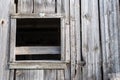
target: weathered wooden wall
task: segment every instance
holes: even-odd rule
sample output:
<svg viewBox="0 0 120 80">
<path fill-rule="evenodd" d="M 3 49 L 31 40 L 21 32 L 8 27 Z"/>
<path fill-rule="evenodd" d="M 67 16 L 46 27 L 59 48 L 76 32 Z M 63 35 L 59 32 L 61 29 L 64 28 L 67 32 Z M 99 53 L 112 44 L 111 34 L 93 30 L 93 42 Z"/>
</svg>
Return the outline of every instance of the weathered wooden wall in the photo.
<svg viewBox="0 0 120 80">
<path fill-rule="evenodd" d="M 9 32 L 9 8 L 10 0 L 5 0 L 7 1 L 0 0 L 0 80 L 9 80 L 9 70 L 7 64 L 8 66 L 8 58 L 9 60 L 8 55 L 9 57 L 8 52 L 9 51 L 8 46 Z"/>
<path fill-rule="evenodd" d="M 71 51 L 67 50 L 64 51 L 68 52 L 66 57 L 65 59 L 69 61 L 69 58 L 71 61 L 71 65 L 66 65 L 68 66 L 66 70 L 9 70 L 8 66 L 9 56 L 9 30 L 10 24 L 9 20 L 10 16 L 10 13 L 14 12 L 16 10 L 9 11 L 9 7 L 11 8 L 15 7 L 13 6 L 10 7 L 10 0 L 0 0 L 0 80 L 109 80 L 107 79 L 114 80 L 119 80 L 120 66 L 120 35 L 120 16 L 119 7 L 120 3 L 119 0 L 34 0 L 35 1 L 33 4 L 33 0 L 22 0 L 18 0 L 19 4 L 16 5 L 20 6 L 16 9 L 18 13 L 50 13 L 50 14 L 54 13 L 59 14 L 63 13 L 66 17 L 65 22 L 66 20 L 65 34 L 69 34 L 69 36 L 66 36 L 65 41 L 64 43 L 66 47 L 70 47 Z M 81 61 L 86 62 L 81 66 Z M 14 0 L 11 0 L 11 3 L 14 4 Z M 56 6 L 55 1 L 57 1 L 57 5 Z M 71 55 L 70 59 L 68 56 Z M 57 9 L 54 7 L 57 6 Z M 68 53 L 70 52 L 71 54 Z"/>
<path fill-rule="evenodd" d="M 119 36 L 120 24 L 119 26 L 120 22 L 119 19 L 120 15 L 119 10 L 119 0 L 114 0 L 116 1 L 110 0 L 99 0 L 100 10 L 100 23 L 101 33 L 101 37 L 102 53 L 102 64 L 103 74 L 103 78 L 104 80 L 108 80 L 108 74 L 119 73 L 120 71 L 120 46 L 119 44 L 120 42 L 119 43 L 120 38 L 119 40 L 120 37 L 117 36 Z"/>
</svg>

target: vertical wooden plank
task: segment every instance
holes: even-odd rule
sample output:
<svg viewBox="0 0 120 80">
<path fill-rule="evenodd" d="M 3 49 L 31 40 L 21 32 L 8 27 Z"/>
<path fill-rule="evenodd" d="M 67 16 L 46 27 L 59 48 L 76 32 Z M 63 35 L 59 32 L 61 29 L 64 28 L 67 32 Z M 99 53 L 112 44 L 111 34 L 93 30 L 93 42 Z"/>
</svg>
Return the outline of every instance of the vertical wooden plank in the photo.
<svg viewBox="0 0 120 80">
<path fill-rule="evenodd" d="M 61 59 L 62 61 L 65 60 L 65 19 L 62 18 L 61 21 Z"/>
<path fill-rule="evenodd" d="M 9 43 L 8 39 L 9 41 L 9 32 L 8 34 L 9 30 L 9 9 L 10 5 L 9 7 L 10 3 L 10 0 L 4 0 L 6 1 L 0 0 L 0 80 L 8 80 L 9 79 L 9 75 L 8 62 L 8 57 L 9 59 L 8 55 L 9 57 L 8 52 L 9 48 L 8 50 Z"/>
<path fill-rule="evenodd" d="M 76 72 L 75 68 L 77 66 L 75 65 L 76 63 L 76 59 L 75 61 L 76 57 L 76 53 L 75 44 L 76 46 L 75 41 L 75 0 L 70 0 L 70 35 L 71 43 L 70 41 L 71 45 L 71 80 L 75 80 L 75 74 L 76 76 L 75 70 Z"/>
<path fill-rule="evenodd" d="M 75 80 L 82 80 L 81 66 L 80 64 L 81 62 L 81 40 L 79 39 L 83 39 L 81 37 L 81 32 L 80 34 L 81 30 L 81 28 L 80 21 L 81 23 L 80 16 L 80 0 L 75 0 L 75 22 L 76 20 L 75 25 L 75 37 L 76 47 L 75 45 L 76 51 L 76 55 L 77 55 L 75 59 L 76 61 L 76 68 L 75 66 L 76 71 Z"/>
<path fill-rule="evenodd" d="M 10 25 L 11 23 L 10 28 L 10 39 L 9 37 L 10 41 L 10 62 L 14 62 L 15 60 L 15 50 L 16 36 L 16 19 L 10 19 Z M 10 70 L 10 77 L 11 75 L 10 80 L 12 80 L 14 79 L 14 70 Z"/>
<path fill-rule="evenodd" d="M 55 13 L 55 0 L 34 0 L 34 12 L 37 13 L 43 12 L 44 13 Z"/>
<path fill-rule="evenodd" d="M 86 63 L 86 65 L 82 68 L 83 80 L 101 80 L 102 76 L 101 78 L 101 59 L 100 46 L 100 42 L 99 27 L 98 9 L 98 0 L 90 0 L 92 1 L 86 0 L 81 0 L 81 18 L 82 22 L 81 20 L 82 28 L 82 54 L 83 58 Z"/>
<path fill-rule="evenodd" d="M 66 51 L 65 49 L 66 57 L 66 61 L 70 62 L 70 25 L 69 21 L 70 23 L 69 16 L 70 18 L 69 11 L 70 13 L 69 8 L 69 0 L 65 0 L 64 2 L 65 8 L 65 34 L 63 35 L 67 35 L 65 37 L 65 47 Z"/>
<path fill-rule="evenodd" d="M 65 61 L 70 62 L 70 3 L 69 5 L 70 1 L 71 0 L 66 0 L 62 1 L 63 3 L 62 2 L 63 5 L 63 9 L 61 6 L 62 11 L 60 12 L 63 12 L 65 15 L 65 34 L 64 32 L 65 38 L 65 52 L 66 58 L 65 56 Z M 67 66 L 65 70 L 65 80 L 70 80 L 70 64 L 67 64 Z"/>
<path fill-rule="evenodd" d="M 23 13 L 26 14 L 24 13 L 29 14 L 33 12 L 33 0 L 18 0 L 18 13 Z"/>
<path fill-rule="evenodd" d="M 12 19 L 9 21 L 11 21 L 10 34 L 10 62 L 16 61 L 15 60 L 15 49 L 16 37 L 16 19 Z"/>
<path fill-rule="evenodd" d="M 119 0 L 114 0 L 116 1 L 110 0 L 101 0 L 99 1 L 100 5 L 100 23 L 101 27 L 102 43 L 102 47 L 103 63 L 103 76 L 104 80 L 107 80 L 108 78 L 108 72 L 109 74 L 111 73 L 115 73 L 120 72 L 120 62 L 119 64 L 120 58 L 119 50 L 118 39 L 119 41 L 118 37 L 118 33 L 119 35 L 118 31 L 120 23 L 119 22 Z"/>
</svg>

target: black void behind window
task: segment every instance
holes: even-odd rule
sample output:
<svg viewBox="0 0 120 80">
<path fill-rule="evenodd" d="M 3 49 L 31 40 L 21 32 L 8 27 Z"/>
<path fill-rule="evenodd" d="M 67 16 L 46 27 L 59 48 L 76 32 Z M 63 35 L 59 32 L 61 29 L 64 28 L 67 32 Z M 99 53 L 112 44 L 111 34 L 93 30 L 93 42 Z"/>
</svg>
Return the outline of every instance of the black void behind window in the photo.
<svg viewBox="0 0 120 80">
<path fill-rule="evenodd" d="M 61 46 L 61 38 L 60 36 L 61 32 L 60 28 L 61 24 L 61 19 L 59 18 L 40 18 L 32 19 L 34 18 L 30 19 L 26 18 L 27 19 L 17 19 L 16 37 L 16 47 L 37 47 L 35 46 L 40 47 L 38 46 L 42 47 L 43 45 L 43 47 L 48 46 L 46 47 L 53 46 Z M 60 60 L 61 56 L 60 54 L 36 54 L 32 55 L 16 55 L 16 60 Z"/>
<path fill-rule="evenodd" d="M 60 19 L 58 18 L 44 18 L 40 19 L 17 19 L 17 25 L 16 40 L 16 45 L 17 47 L 22 46 L 60 46 Z"/>
</svg>

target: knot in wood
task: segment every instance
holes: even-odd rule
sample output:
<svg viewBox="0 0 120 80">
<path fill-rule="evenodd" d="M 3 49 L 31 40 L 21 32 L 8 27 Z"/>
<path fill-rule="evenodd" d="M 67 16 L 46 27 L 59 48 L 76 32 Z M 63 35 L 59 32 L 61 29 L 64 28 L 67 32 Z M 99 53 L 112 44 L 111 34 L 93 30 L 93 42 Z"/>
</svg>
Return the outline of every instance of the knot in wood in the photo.
<svg viewBox="0 0 120 80">
<path fill-rule="evenodd" d="M 1 20 L 0 23 L 1 24 L 3 25 L 5 22 L 4 20 Z"/>
</svg>

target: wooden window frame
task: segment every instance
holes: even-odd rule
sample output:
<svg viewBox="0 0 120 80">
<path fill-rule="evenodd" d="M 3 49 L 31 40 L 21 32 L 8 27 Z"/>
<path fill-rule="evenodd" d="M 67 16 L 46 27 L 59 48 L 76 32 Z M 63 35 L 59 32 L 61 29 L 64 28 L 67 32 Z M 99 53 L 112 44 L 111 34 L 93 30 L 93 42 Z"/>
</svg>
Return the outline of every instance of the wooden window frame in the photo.
<svg viewBox="0 0 120 80">
<path fill-rule="evenodd" d="M 66 33 L 65 29 L 66 23 L 65 25 L 65 20 L 64 16 L 58 15 L 54 15 L 48 14 L 50 15 L 45 15 L 42 13 L 40 14 L 31 14 L 33 15 L 29 14 L 30 15 L 26 14 L 28 15 L 22 14 L 23 15 L 19 14 L 21 15 L 17 14 L 11 15 L 11 25 L 10 29 L 11 27 L 10 32 L 10 64 L 9 68 L 12 69 L 63 69 L 67 67 L 66 63 L 67 65 L 70 61 L 65 59 L 65 57 L 71 57 L 65 53 L 67 53 L 66 51 L 65 40 L 64 42 L 66 34 L 65 31 Z M 16 36 L 16 26 L 17 28 L 16 23 L 16 19 L 23 19 L 25 18 L 60 18 L 61 26 L 60 25 L 61 35 L 61 47 L 60 45 L 61 49 L 61 60 L 57 61 L 57 60 L 52 61 L 50 60 L 28 60 L 16 61 L 15 57 L 16 49 L 17 49 L 19 48 L 15 46 Z M 30 47 L 25 47 L 28 48 Z"/>
</svg>

